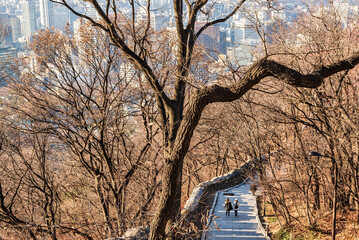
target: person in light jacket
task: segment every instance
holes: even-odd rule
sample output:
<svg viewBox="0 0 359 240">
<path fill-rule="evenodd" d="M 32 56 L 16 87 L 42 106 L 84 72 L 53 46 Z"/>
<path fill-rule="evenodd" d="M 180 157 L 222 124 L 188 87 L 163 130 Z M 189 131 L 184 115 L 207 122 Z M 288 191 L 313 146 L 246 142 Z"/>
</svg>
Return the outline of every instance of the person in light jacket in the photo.
<svg viewBox="0 0 359 240">
<path fill-rule="evenodd" d="M 239 203 L 237 199 L 236 198 L 233 204 L 235 215 L 236 217 L 237 215 L 238 210 L 239 206 Z"/>
<path fill-rule="evenodd" d="M 226 197 L 225 206 L 226 212 L 226 216 L 230 216 L 230 212 L 233 208 L 231 203 L 229 199 L 227 198 Z"/>
</svg>

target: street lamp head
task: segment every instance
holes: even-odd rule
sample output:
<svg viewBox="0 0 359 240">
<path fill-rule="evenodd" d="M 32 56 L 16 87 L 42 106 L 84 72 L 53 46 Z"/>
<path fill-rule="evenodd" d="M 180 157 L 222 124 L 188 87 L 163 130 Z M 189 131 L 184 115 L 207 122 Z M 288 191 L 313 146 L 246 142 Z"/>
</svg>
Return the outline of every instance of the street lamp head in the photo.
<svg viewBox="0 0 359 240">
<path fill-rule="evenodd" d="M 323 155 L 318 152 L 314 151 L 310 151 L 309 154 L 309 156 L 313 156 L 324 157 Z"/>
</svg>

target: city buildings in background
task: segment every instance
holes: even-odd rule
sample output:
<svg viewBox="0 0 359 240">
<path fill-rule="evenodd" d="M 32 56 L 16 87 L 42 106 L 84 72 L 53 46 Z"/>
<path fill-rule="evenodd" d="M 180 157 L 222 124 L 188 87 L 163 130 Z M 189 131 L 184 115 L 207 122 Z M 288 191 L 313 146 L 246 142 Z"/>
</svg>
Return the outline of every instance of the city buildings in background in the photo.
<svg viewBox="0 0 359 240">
<path fill-rule="evenodd" d="M 252 12 L 261 25 L 259 30 L 269 34 L 279 22 L 284 27 L 290 25 L 301 13 L 305 13 L 305 7 L 300 0 L 282 0 L 285 8 L 267 9 L 266 5 L 259 2 L 254 3 L 250 2 L 246 3 L 246 11 L 240 11 L 234 15 L 226 22 L 209 27 L 202 33 L 197 41 L 197 45 L 203 49 L 208 58 L 213 60 L 224 59 L 242 65 L 247 65 L 255 61 L 251 52 L 261 41 L 261 37 L 258 33 L 258 25 L 254 26 L 254 21 L 247 13 Z M 68 26 L 72 32 L 79 28 L 78 17 L 62 5 L 53 3 L 49 0 L 0 0 L 0 22 L 5 26 L 9 33 L 0 45 L 0 61 L 9 54 L 13 56 L 15 51 L 24 51 L 26 44 L 30 42 L 32 37 L 35 32 L 43 29 L 55 27 L 61 30 Z M 154 31 L 168 30 L 173 32 L 174 26 L 173 4 L 172 0 L 153 0 L 151 4 L 151 26 Z M 219 0 L 211 7 L 209 15 L 200 15 L 195 27 L 197 31 L 210 20 L 217 19 L 229 14 L 233 7 L 228 1 Z M 359 14 L 359 1 L 337 0 L 333 4 L 340 14 L 343 27 L 348 26 L 350 16 Z M 77 0 L 68 0 L 69 4 L 77 11 L 94 19 L 98 19 L 98 14 L 89 2 Z M 146 5 L 148 1 L 138 0 L 136 11 L 136 21 L 143 22 L 147 20 Z M 122 0 L 117 2 L 123 16 L 132 14 L 130 2 L 126 0 Z M 100 6 L 106 7 L 104 0 L 99 0 Z M 185 8 L 183 16 L 187 16 Z M 267 41 L 272 40 L 268 37 Z"/>
<path fill-rule="evenodd" d="M 55 27 L 62 30 L 66 26 L 72 26 L 73 22 L 78 18 L 65 7 L 58 4 L 55 4 L 49 0 L 0 0 L 0 22 L 9 29 L 10 33 L 2 43 L 2 46 L 10 46 L 19 49 L 24 48 L 36 31 L 48 28 Z M 85 10 L 85 6 L 82 6 L 79 1 L 73 6 L 82 12 Z"/>
</svg>

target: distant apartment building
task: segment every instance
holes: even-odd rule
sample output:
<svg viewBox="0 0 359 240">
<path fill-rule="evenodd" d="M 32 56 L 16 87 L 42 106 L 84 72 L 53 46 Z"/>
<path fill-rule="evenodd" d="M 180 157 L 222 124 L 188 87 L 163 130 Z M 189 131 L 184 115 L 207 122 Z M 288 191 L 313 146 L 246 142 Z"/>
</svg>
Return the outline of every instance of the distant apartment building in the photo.
<svg viewBox="0 0 359 240">
<path fill-rule="evenodd" d="M 6 36 L 5 40 L 5 44 L 11 44 L 21 38 L 21 27 L 20 20 L 17 16 L 5 13 L 1 13 L 0 16 L 0 22 L 5 25 L 8 30 L 9 34 Z"/>
<path fill-rule="evenodd" d="M 252 44 L 258 41 L 259 40 L 259 36 L 257 32 L 253 27 L 251 22 L 248 20 L 244 18 L 241 19 L 237 21 L 233 21 L 231 27 L 232 40 L 234 44 L 234 46 L 239 45 L 248 44 Z"/>
<path fill-rule="evenodd" d="M 7 79 L 14 77 L 16 77 L 15 64 L 16 53 L 16 49 L 8 46 L 0 46 L 0 87 L 2 87 L 7 85 L 6 80 Z"/>
<path fill-rule="evenodd" d="M 152 28 L 156 31 L 159 31 L 169 26 L 168 24 L 169 20 L 168 17 L 162 14 L 152 14 L 151 17 L 151 24 Z"/>
<path fill-rule="evenodd" d="M 65 26 L 71 26 L 78 17 L 74 14 L 67 8 L 58 4 L 56 4 L 56 8 L 54 5 L 54 11 L 53 9 L 54 15 L 54 21 L 53 26 L 59 29 L 64 29 Z M 77 7 L 79 6 L 74 6 L 75 10 L 76 10 L 82 13 L 87 14 L 86 10 L 85 12 L 81 11 L 84 9 Z M 92 16 L 94 15 L 89 14 Z"/>
<path fill-rule="evenodd" d="M 41 28 L 50 28 L 54 23 L 54 17 L 53 2 L 52 2 L 49 0 L 40 0 L 40 18 Z"/>
<path fill-rule="evenodd" d="M 98 19 L 99 17 L 99 15 L 95 9 L 91 4 L 87 4 L 84 6 L 86 6 L 84 10 L 84 14 L 92 18 L 93 19 Z"/>
<path fill-rule="evenodd" d="M 129 62 L 126 61 L 122 63 L 121 64 L 119 71 L 120 73 L 120 78 L 128 82 L 130 82 L 135 85 L 136 85 L 137 81 L 133 81 L 136 80 L 139 76 L 139 74 L 135 67 Z"/>
<path fill-rule="evenodd" d="M 252 54 L 252 52 L 256 47 L 260 41 L 260 37 L 257 31 L 253 28 L 253 24 L 246 18 L 242 18 L 232 22 L 230 27 L 231 41 L 231 47 L 227 49 L 228 60 L 241 66 L 245 66 L 251 64 L 254 60 Z M 261 17 L 264 19 L 268 19 L 267 14 L 263 13 Z"/>
<path fill-rule="evenodd" d="M 33 0 L 22 0 L 21 6 L 22 8 L 22 36 L 26 38 L 30 38 L 35 31 L 37 30 L 36 23 L 36 18 L 37 20 L 36 14 L 35 1 Z"/>
<path fill-rule="evenodd" d="M 198 44 L 205 50 L 208 57 L 217 60 L 219 54 L 225 54 L 226 52 L 226 31 L 222 29 L 222 31 L 220 25 L 214 25 L 207 27 L 201 34 L 197 40 L 197 44 Z M 201 22 L 197 22 L 196 24 L 195 31 L 197 32 L 208 22 L 205 21 Z"/>
</svg>

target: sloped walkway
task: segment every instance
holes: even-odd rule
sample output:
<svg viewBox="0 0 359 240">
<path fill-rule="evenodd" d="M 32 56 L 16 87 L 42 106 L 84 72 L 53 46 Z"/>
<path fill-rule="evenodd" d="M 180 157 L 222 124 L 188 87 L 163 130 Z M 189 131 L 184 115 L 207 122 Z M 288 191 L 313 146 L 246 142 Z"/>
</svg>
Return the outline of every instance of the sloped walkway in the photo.
<svg viewBox="0 0 359 240">
<path fill-rule="evenodd" d="M 262 226 L 259 223 L 256 207 L 256 201 L 255 196 L 253 196 L 250 190 L 251 181 L 246 183 L 218 192 L 213 204 L 212 210 L 212 220 L 208 228 L 209 230 L 203 235 L 202 240 L 253 240 L 266 240 Z M 224 205 L 226 197 L 233 203 L 237 197 L 239 203 L 238 216 L 235 217 L 234 210 L 231 211 L 230 216 L 226 216 Z"/>
</svg>

